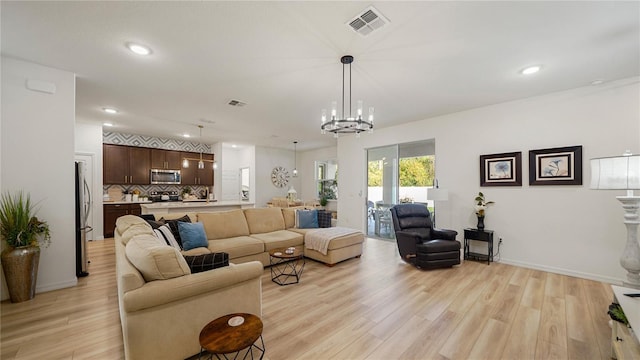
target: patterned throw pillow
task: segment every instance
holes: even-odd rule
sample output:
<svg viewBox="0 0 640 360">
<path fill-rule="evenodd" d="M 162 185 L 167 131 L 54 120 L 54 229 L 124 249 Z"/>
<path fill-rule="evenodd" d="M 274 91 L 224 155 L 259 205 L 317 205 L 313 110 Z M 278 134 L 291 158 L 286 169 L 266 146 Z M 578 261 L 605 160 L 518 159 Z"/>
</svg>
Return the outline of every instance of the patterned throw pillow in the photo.
<svg viewBox="0 0 640 360">
<path fill-rule="evenodd" d="M 327 228 L 331 227 L 331 222 L 332 216 L 331 212 L 330 212 L 323 210 L 318 210 L 317 215 L 319 228 Z"/>
<path fill-rule="evenodd" d="M 188 215 L 184 215 L 183 217 L 176 219 L 168 220 L 164 220 L 166 219 L 162 218 L 158 221 L 162 221 L 169 225 L 169 226 L 174 237 L 180 246 L 181 249 L 182 247 L 182 240 L 180 236 L 178 225 L 178 222 L 186 222 L 190 224 L 191 220 Z"/>
<path fill-rule="evenodd" d="M 217 268 L 224 267 L 229 265 L 229 257 L 228 253 L 220 252 L 194 256 L 184 256 L 185 259 L 192 273 L 196 273 L 214 269 Z"/>
<path fill-rule="evenodd" d="M 154 230 L 155 233 L 158 238 L 159 239 L 163 241 L 169 246 L 176 248 L 177 250 L 181 250 L 181 248 L 174 236 L 168 224 L 165 224 Z"/>
</svg>

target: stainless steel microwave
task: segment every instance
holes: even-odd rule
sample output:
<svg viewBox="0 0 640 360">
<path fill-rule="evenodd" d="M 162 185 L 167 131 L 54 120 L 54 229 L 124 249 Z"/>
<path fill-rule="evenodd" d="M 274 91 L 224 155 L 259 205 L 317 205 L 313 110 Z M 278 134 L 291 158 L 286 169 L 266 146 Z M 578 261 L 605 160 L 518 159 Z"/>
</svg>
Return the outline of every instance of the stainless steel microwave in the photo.
<svg viewBox="0 0 640 360">
<path fill-rule="evenodd" d="M 150 184 L 181 184 L 181 174 L 180 170 L 153 169 L 150 169 Z"/>
</svg>

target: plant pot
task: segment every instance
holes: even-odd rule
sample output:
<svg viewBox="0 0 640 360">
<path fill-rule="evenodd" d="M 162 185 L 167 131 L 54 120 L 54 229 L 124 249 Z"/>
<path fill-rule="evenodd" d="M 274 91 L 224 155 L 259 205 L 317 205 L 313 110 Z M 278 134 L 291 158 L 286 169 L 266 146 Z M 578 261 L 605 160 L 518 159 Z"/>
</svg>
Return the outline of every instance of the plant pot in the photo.
<svg viewBox="0 0 640 360">
<path fill-rule="evenodd" d="M 2 266 L 11 300 L 14 303 L 21 302 L 32 299 L 35 295 L 40 252 L 39 246 L 23 246 L 25 247 L 9 248 L 1 253 Z"/>
<path fill-rule="evenodd" d="M 477 224 L 477 229 L 480 230 L 484 230 L 485 225 L 484 224 L 484 216 L 477 216 L 478 221 Z"/>
</svg>

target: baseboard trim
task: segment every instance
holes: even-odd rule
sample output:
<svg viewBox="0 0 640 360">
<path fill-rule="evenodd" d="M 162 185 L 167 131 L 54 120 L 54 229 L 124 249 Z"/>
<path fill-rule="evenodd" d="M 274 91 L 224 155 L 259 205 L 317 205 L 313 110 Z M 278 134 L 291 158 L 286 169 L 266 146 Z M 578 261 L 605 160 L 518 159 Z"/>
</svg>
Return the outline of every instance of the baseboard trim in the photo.
<svg viewBox="0 0 640 360">
<path fill-rule="evenodd" d="M 38 293 L 51 291 L 60 289 L 65 288 L 72 287 L 76 286 L 78 282 L 76 277 L 75 279 L 71 280 L 50 284 L 49 284 L 42 286 L 37 286 L 36 289 L 36 294 Z"/>
<path fill-rule="evenodd" d="M 505 264 L 538 270 L 559 274 L 603 282 L 622 286 L 623 279 L 616 278 L 583 272 L 549 266 L 542 265 L 519 261 L 515 261 L 507 259 L 501 258 L 500 262 Z"/>
</svg>

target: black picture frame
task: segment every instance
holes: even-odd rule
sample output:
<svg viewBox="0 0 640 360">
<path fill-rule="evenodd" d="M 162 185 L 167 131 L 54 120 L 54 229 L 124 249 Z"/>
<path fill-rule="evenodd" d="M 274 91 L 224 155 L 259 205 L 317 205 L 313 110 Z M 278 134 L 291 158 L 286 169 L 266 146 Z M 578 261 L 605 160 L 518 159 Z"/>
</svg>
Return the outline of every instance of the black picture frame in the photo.
<svg viewBox="0 0 640 360">
<path fill-rule="evenodd" d="M 529 185 L 582 185 L 583 180 L 582 147 L 581 145 L 574 146 L 533 150 L 529 150 Z"/>
<path fill-rule="evenodd" d="M 522 152 L 511 152 L 505 153 L 485 155 L 480 155 L 480 187 L 495 186 L 522 186 Z"/>
</svg>

